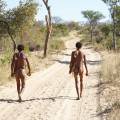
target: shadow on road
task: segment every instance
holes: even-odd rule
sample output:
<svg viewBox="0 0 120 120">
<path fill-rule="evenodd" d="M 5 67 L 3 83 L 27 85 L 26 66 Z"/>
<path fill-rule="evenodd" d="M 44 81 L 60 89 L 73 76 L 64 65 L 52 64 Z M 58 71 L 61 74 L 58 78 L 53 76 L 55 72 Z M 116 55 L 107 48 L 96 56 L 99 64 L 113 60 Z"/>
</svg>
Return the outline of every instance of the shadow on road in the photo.
<svg viewBox="0 0 120 120">
<path fill-rule="evenodd" d="M 75 97 L 63 96 L 57 96 L 59 97 L 54 97 L 42 98 L 42 100 L 53 100 L 53 101 L 57 99 L 65 99 L 72 100 L 76 100 L 76 98 Z"/>
<path fill-rule="evenodd" d="M 102 60 L 95 61 L 91 60 L 87 60 L 87 64 L 92 65 L 97 65 L 101 64 Z M 70 61 L 66 61 L 57 59 L 52 60 L 54 61 L 62 64 L 70 64 Z"/>
<path fill-rule="evenodd" d="M 92 65 L 97 65 L 101 64 L 102 60 L 87 60 L 87 64 Z"/>
<path fill-rule="evenodd" d="M 69 64 L 71 62 L 69 61 L 64 61 L 56 59 L 52 60 L 62 64 Z"/>
<path fill-rule="evenodd" d="M 102 116 L 107 114 L 111 112 L 112 110 L 112 108 L 107 108 L 103 111 L 98 113 L 97 116 Z"/>
<path fill-rule="evenodd" d="M 93 88 L 97 88 L 102 87 L 107 84 L 110 84 L 112 82 L 108 81 L 106 82 L 101 82 L 97 84 L 92 86 L 92 85 L 87 87 L 87 89 Z"/>
<path fill-rule="evenodd" d="M 13 99 L 0 99 L 0 103 L 3 102 L 12 103 L 16 103 L 20 101 Z M 38 99 L 29 99 L 27 100 L 22 100 L 22 102 L 33 101 Z"/>
<path fill-rule="evenodd" d="M 76 100 L 76 98 L 75 97 L 63 96 L 59 96 L 55 97 L 50 97 L 40 98 L 36 98 L 30 99 L 22 100 L 22 102 L 27 102 L 32 101 L 30 102 L 35 101 L 39 101 L 44 100 L 42 101 L 48 100 L 52 100 L 53 102 L 58 99 L 62 99 L 60 100 L 65 99 L 72 100 Z M 18 101 L 19 100 L 11 99 L 0 99 L 0 104 L 2 102 L 13 103 L 17 103 Z"/>
<path fill-rule="evenodd" d="M 72 55 L 64 52 L 61 52 L 60 55 L 69 56 L 70 56 Z"/>
</svg>

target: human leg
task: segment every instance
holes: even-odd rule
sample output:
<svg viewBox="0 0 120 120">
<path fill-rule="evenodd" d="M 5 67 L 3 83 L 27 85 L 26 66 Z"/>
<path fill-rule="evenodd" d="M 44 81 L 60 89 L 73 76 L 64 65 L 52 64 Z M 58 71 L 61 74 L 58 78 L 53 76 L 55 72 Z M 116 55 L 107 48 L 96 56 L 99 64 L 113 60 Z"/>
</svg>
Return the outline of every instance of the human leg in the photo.
<svg viewBox="0 0 120 120">
<path fill-rule="evenodd" d="M 79 100 L 79 94 L 78 83 L 78 79 L 77 74 L 74 74 L 75 81 L 75 85 L 78 98 L 77 96 L 77 100 Z"/>
<path fill-rule="evenodd" d="M 82 72 L 79 74 L 80 78 L 80 97 L 82 97 L 83 87 L 83 72 Z"/>
<path fill-rule="evenodd" d="M 18 101 L 21 101 L 20 88 L 20 79 L 18 75 L 16 75 L 16 79 L 17 89 L 18 97 Z"/>
<path fill-rule="evenodd" d="M 25 74 L 23 69 L 21 69 L 20 72 L 21 86 L 21 88 L 20 92 L 22 93 L 25 87 Z"/>
</svg>

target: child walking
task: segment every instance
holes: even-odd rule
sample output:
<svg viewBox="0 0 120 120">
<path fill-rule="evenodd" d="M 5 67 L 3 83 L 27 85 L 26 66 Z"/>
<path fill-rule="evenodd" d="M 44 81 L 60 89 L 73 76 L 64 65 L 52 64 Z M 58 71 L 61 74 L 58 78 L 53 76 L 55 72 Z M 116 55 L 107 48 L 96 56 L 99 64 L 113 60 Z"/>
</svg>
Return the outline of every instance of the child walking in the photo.
<svg viewBox="0 0 120 120">
<path fill-rule="evenodd" d="M 85 65 L 86 72 L 86 76 L 88 76 L 88 71 L 86 63 L 86 58 L 85 54 L 81 51 L 82 45 L 80 42 L 77 42 L 76 45 L 76 50 L 72 52 L 71 56 L 70 67 L 69 73 L 71 74 L 72 72 L 74 74 L 75 84 L 77 95 L 77 97 L 78 95 L 77 100 L 81 99 L 79 98 L 82 97 L 83 85 L 83 79 L 84 67 Z M 78 75 L 80 78 L 80 93 L 79 95 L 78 82 Z"/>
<path fill-rule="evenodd" d="M 28 70 L 28 74 L 26 75 L 30 76 L 31 75 L 31 71 L 29 62 L 23 51 L 24 51 L 24 45 L 20 44 L 17 46 L 17 48 L 18 52 L 13 55 L 11 66 L 11 75 L 12 77 L 15 76 L 17 85 L 18 99 L 19 103 L 20 102 L 22 101 L 21 96 L 21 92 L 22 94 L 24 87 L 25 89 L 25 67 L 27 64 Z"/>
</svg>

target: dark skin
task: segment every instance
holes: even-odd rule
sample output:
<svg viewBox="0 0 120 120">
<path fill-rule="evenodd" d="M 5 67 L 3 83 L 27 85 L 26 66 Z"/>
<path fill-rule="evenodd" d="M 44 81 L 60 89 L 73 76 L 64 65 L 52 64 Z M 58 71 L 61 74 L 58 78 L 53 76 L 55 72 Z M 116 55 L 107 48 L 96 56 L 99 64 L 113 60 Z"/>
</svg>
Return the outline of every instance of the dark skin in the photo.
<svg viewBox="0 0 120 120">
<path fill-rule="evenodd" d="M 20 69 L 20 66 L 24 67 L 26 62 L 27 64 L 28 70 L 29 70 L 27 74 L 29 76 L 31 76 L 31 71 L 29 62 L 27 58 L 24 58 L 24 60 L 21 60 L 17 61 L 17 66 L 16 63 L 16 57 L 17 53 L 16 52 L 13 56 L 12 62 L 11 65 L 11 77 L 15 76 L 17 85 L 18 99 L 19 97 L 18 101 L 21 102 L 22 98 L 21 100 L 21 93 L 22 93 L 25 86 L 25 73 L 24 69 Z M 20 50 L 18 53 L 21 52 Z"/>
<path fill-rule="evenodd" d="M 82 97 L 83 87 L 83 72 L 84 74 L 83 66 L 85 66 L 86 72 L 86 76 L 88 76 L 88 71 L 86 61 L 86 56 L 80 51 L 80 47 L 79 50 L 77 47 L 76 52 L 76 53 L 80 52 L 81 53 L 79 57 L 81 58 L 78 59 L 78 63 L 80 59 L 80 62 L 81 60 L 80 65 L 79 71 L 75 72 L 77 71 L 73 70 L 72 71 L 72 67 L 74 63 L 74 56 L 75 52 L 72 52 L 70 66 L 69 74 L 71 74 L 73 71 L 75 81 L 75 85 L 77 94 L 77 97 L 78 95 L 77 100 L 81 99 L 79 98 Z M 78 87 L 79 89 L 78 84 L 78 75 L 80 79 L 80 94 L 79 91 Z"/>
</svg>

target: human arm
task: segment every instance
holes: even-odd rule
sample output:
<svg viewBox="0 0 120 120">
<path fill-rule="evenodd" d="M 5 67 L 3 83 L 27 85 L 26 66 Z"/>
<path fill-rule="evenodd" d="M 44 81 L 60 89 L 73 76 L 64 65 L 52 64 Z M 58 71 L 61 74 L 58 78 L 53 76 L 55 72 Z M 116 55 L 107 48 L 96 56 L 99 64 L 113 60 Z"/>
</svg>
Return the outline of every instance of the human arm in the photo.
<svg viewBox="0 0 120 120">
<path fill-rule="evenodd" d="M 88 76 L 88 71 L 86 59 L 86 56 L 84 54 L 84 64 L 86 71 L 86 76 Z"/>
<path fill-rule="evenodd" d="M 14 74 L 15 62 L 15 55 L 14 53 L 11 63 L 11 77 L 13 77 L 15 73 Z"/>
<path fill-rule="evenodd" d="M 73 57 L 74 53 L 72 51 L 71 58 L 69 68 L 69 74 L 71 74 L 73 66 L 73 61 L 74 63 Z"/>
<path fill-rule="evenodd" d="M 27 58 L 26 57 L 27 66 L 29 71 L 28 71 L 27 75 L 30 76 L 31 76 L 31 71 L 30 64 Z"/>
</svg>

